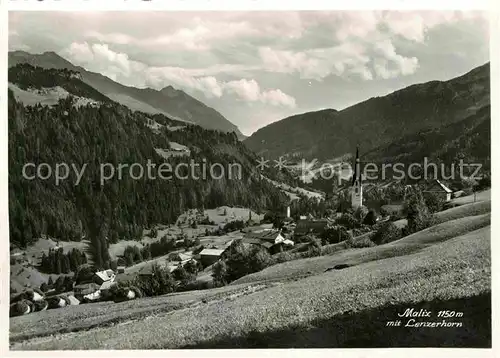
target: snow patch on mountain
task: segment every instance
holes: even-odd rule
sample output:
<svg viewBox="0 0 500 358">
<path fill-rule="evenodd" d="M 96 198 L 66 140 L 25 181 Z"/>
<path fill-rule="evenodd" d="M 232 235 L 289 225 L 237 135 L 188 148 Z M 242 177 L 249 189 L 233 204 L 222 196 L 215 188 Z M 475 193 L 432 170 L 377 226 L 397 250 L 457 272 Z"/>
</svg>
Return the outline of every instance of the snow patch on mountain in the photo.
<svg viewBox="0 0 500 358">
<path fill-rule="evenodd" d="M 8 87 L 13 93 L 17 101 L 22 103 L 27 106 L 33 106 L 37 104 L 52 106 L 58 104 L 59 100 L 64 99 L 71 95 L 74 99 L 74 105 L 76 108 L 89 105 L 97 107 L 102 103 L 85 97 L 74 96 L 63 88 L 59 86 L 48 88 L 24 90 L 12 83 L 8 83 Z"/>
</svg>

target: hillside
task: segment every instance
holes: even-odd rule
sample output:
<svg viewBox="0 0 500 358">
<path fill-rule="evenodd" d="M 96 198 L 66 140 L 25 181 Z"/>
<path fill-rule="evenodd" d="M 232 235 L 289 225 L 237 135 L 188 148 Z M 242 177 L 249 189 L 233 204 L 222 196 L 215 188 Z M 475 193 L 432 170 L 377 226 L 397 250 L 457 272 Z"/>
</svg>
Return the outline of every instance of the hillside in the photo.
<svg viewBox="0 0 500 358">
<path fill-rule="evenodd" d="M 8 106 L 9 144 L 9 197 L 10 241 L 13 246 L 25 247 L 44 235 L 63 241 L 79 241 L 85 236 L 91 241 L 92 259 L 100 267 L 109 260 L 108 246 L 120 240 L 132 240 L 141 237 L 143 229 L 158 223 L 174 223 L 182 212 L 190 208 L 215 208 L 223 205 L 248 207 L 260 211 L 267 208 L 280 207 L 287 197 L 270 183 L 260 180 L 260 173 L 254 168 L 255 156 L 234 135 L 191 125 L 180 127 L 178 122 L 159 114 L 152 116 L 133 111 L 114 102 L 67 71 L 49 70 L 25 65 L 9 69 L 9 81 L 18 87 L 33 90 L 54 86 L 62 88 L 70 94 L 51 106 L 25 106 L 17 100 L 13 91 L 9 91 Z M 31 180 L 23 178 L 22 170 L 25 163 L 45 164 L 42 175 L 53 173 L 58 163 L 67 163 L 69 171 L 66 178 L 56 183 L 54 175 L 45 180 L 38 178 Z M 146 172 L 149 160 L 155 166 L 166 162 L 171 166 L 170 176 L 160 177 L 158 171 Z M 121 178 L 117 172 L 103 182 L 101 164 L 107 164 L 109 168 L 117 168 L 121 164 L 126 165 Z M 75 95 L 99 99 L 98 105 L 75 106 Z M 172 155 L 166 159 L 157 152 L 177 151 L 187 148 L 186 155 Z M 138 177 L 129 167 L 133 164 L 143 167 L 143 175 Z M 217 162 L 214 177 L 206 170 Z M 181 168 L 179 176 L 174 175 L 177 166 Z M 188 164 L 192 162 L 199 165 L 193 169 Z M 227 172 L 219 179 L 222 170 Z M 82 174 L 78 180 L 77 171 Z"/>
<path fill-rule="evenodd" d="M 437 225 L 384 245 L 367 248 L 351 248 L 325 256 L 296 260 L 275 265 L 256 274 L 249 275 L 226 287 L 179 293 L 115 304 L 106 302 L 10 318 L 10 341 L 12 350 L 93 349 L 242 348 L 286 348 L 450 347 L 491 348 L 491 285 L 490 214 L 467 216 L 477 213 L 472 206 L 464 206 L 463 216 Z M 461 316 L 446 318 L 447 323 L 462 323 L 458 326 L 425 328 L 416 326 L 407 326 L 408 322 L 443 322 L 436 314 L 441 310 L 460 312 Z M 396 328 L 388 324 L 408 308 L 431 310 L 434 314 L 429 318 L 401 319 L 404 323 Z M 340 263 L 349 263 L 349 267 L 337 271 L 329 268 Z"/>
<path fill-rule="evenodd" d="M 462 126 L 461 121 L 473 121 L 475 126 L 483 125 L 479 131 L 489 126 L 481 123 L 490 120 L 490 67 L 488 62 L 459 77 L 446 81 L 434 81 L 413 85 L 385 96 L 373 98 L 340 111 L 329 109 L 292 116 L 271 124 L 257 131 L 244 141 L 247 146 L 258 154 L 271 158 L 282 156 L 295 156 L 299 158 L 327 160 L 352 152 L 357 144 L 361 145 L 363 153 L 379 147 L 388 146 L 399 138 L 416 135 L 420 132 L 433 132 L 447 126 L 453 134 Z M 435 144 L 437 148 L 447 145 L 454 145 L 454 141 L 446 134 Z M 420 155 L 417 148 L 411 154 Z M 429 137 L 429 141 L 435 141 L 436 137 Z M 408 140 L 400 139 L 403 143 Z"/>
<path fill-rule="evenodd" d="M 82 80 L 95 89 L 113 100 L 134 110 L 140 111 L 151 114 L 163 114 L 171 118 L 197 124 L 208 129 L 215 129 L 230 133 L 235 132 L 240 139 L 244 138 L 239 129 L 218 112 L 180 90 L 175 89 L 170 85 L 159 91 L 148 88 L 141 89 L 122 85 L 101 74 L 88 71 L 81 67 L 74 65 L 53 52 L 47 52 L 40 54 L 32 54 L 22 51 L 9 52 L 8 63 L 10 67 L 25 63 L 44 68 L 67 69 L 80 73 Z"/>
<path fill-rule="evenodd" d="M 424 157 L 431 159 L 435 162 L 450 163 L 457 163 L 461 158 L 466 163 L 481 163 L 484 170 L 490 170 L 491 142 L 491 106 L 487 104 L 466 118 L 446 126 L 427 129 L 403 137 L 394 141 L 387 145 L 383 145 L 365 153 L 364 158 L 373 162 L 399 162 L 404 163 L 421 162 Z"/>
</svg>

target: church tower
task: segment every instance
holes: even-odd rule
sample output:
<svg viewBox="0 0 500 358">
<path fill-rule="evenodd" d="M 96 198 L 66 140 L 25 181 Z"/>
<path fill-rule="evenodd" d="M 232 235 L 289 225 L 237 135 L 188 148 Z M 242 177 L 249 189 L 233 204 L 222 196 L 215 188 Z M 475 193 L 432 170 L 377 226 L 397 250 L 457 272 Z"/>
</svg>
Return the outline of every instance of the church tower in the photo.
<svg viewBox="0 0 500 358">
<path fill-rule="evenodd" d="M 359 153 L 359 149 L 357 146 L 356 151 L 356 155 L 354 173 L 352 178 L 352 182 L 351 203 L 353 210 L 361 206 L 363 202 L 362 187 L 362 180 L 360 164 Z"/>
</svg>

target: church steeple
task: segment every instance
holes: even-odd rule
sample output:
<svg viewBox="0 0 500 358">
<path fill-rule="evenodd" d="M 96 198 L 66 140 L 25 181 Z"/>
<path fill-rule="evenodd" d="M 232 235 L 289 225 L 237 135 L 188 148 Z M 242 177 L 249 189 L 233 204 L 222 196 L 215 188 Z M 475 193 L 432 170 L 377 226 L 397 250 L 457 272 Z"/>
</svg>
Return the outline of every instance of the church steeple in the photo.
<svg viewBox="0 0 500 358">
<path fill-rule="evenodd" d="M 362 206 L 362 179 L 360 163 L 359 154 L 359 148 L 357 145 L 356 150 L 356 157 L 354 165 L 354 171 L 352 179 L 352 183 L 351 204 L 354 209 Z"/>
</svg>

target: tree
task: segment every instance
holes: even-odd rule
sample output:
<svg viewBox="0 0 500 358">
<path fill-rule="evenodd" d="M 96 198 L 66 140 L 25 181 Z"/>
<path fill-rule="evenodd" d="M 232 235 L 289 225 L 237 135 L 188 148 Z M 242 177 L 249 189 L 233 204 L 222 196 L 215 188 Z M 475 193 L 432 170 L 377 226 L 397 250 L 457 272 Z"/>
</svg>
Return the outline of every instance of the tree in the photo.
<svg viewBox="0 0 500 358">
<path fill-rule="evenodd" d="M 193 260 L 189 260 L 184 266 L 184 268 L 189 274 L 196 275 L 198 271 L 198 268 L 197 261 Z M 194 251 L 193 252 L 194 254 Z"/>
<path fill-rule="evenodd" d="M 309 243 L 308 248 L 308 257 L 313 257 L 322 255 L 321 254 L 321 243 L 319 239 L 314 239 L 313 241 Z"/>
<path fill-rule="evenodd" d="M 229 248 L 227 252 L 226 258 L 227 272 L 227 281 L 230 282 L 235 280 L 249 273 L 248 260 L 248 251 L 246 247 L 239 241 L 234 241 Z"/>
<path fill-rule="evenodd" d="M 118 260 L 114 260 L 110 261 L 110 269 L 114 270 L 112 271 L 117 271 L 118 264 Z"/>
<path fill-rule="evenodd" d="M 444 208 L 445 201 L 441 196 L 435 193 L 426 193 L 425 197 L 424 195 L 424 200 L 425 204 L 428 208 L 431 213 L 435 213 L 440 211 Z"/>
<path fill-rule="evenodd" d="M 352 214 L 348 213 L 344 213 L 339 219 L 337 219 L 336 223 L 345 227 L 348 229 L 352 229 L 358 226 L 359 225 L 358 222 Z"/>
<path fill-rule="evenodd" d="M 347 240 L 348 240 L 353 237 L 345 227 L 338 225 L 334 225 L 336 226 L 329 227 L 325 230 L 321 236 L 322 241 L 326 244 L 332 244 L 341 242 Z M 311 242 L 313 241 L 312 239 Z"/>
<path fill-rule="evenodd" d="M 54 284 L 54 289 L 55 289 L 57 293 L 63 292 L 65 291 L 65 287 L 64 283 L 65 279 L 64 276 L 59 276 L 56 280 Z"/>
<path fill-rule="evenodd" d="M 75 278 L 74 280 L 76 285 L 83 283 L 91 282 L 95 273 L 97 270 L 92 266 L 88 264 L 84 264 L 79 267 L 78 268 L 75 274 Z"/>
<path fill-rule="evenodd" d="M 47 284 L 47 285 L 50 289 L 53 288 L 54 283 L 53 280 L 52 276 L 49 276 L 49 278 Z"/>
<path fill-rule="evenodd" d="M 377 220 L 376 214 L 375 211 L 371 210 L 370 210 L 364 218 L 363 220 L 363 224 L 371 226 L 376 224 Z"/>
<path fill-rule="evenodd" d="M 271 264 L 272 260 L 271 256 L 267 250 L 255 244 L 250 251 L 248 259 L 249 259 L 248 267 L 250 272 L 257 272 L 262 270 L 267 267 Z"/>
<path fill-rule="evenodd" d="M 367 215 L 369 211 L 365 206 L 361 206 L 357 208 L 354 213 L 354 218 L 360 223 L 362 223 L 366 215 Z"/>
<path fill-rule="evenodd" d="M 480 191 L 491 187 L 491 178 L 489 175 L 485 175 L 480 179 L 478 183 L 477 190 Z"/>
<path fill-rule="evenodd" d="M 212 271 L 212 274 L 214 286 L 218 287 L 226 285 L 228 283 L 227 278 L 228 274 L 227 273 L 227 264 L 222 259 L 214 264 Z"/>
<path fill-rule="evenodd" d="M 45 293 L 46 292 L 49 290 L 48 284 L 44 282 L 40 285 L 40 290 Z"/>
<path fill-rule="evenodd" d="M 63 284 L 64 288 L 64 291 L 68 292 L 73 290 L 73 281 L 71 277 L 70 276 L 66 276 L 65 275 Z"/>
<path fill-rule="evenodd" d="M 386 222 L 379 228 L 371 238 L 371 239 L 375 244 L 379 245 L 394 241 L 400 239 L 402 235 L 401 229 L 400 229 L 392 222 Z"/>
<path fill-rule="evenodd" d="M 132 255 L 132 253 L 128 253 L 124 255 L 125 261 L 126 266 L 130 266 L 134 265 L 133 253 Z"/>
<path fill-rule="evenodd" d="M 153 296 L 165 294 L 170 293 L 175 291 L 176 287 L 175 281 L 171 273 L 165 268 L 163 268 L 156 264 L 152 265 L 152 275 L 148 277 L 144 278 L 139 278 L 135 280 L 134 285 L 138 287 L 145 295 L 149 296 Z"/>
<path fill-rule="evenodd" d="M 405 211 L 408 223 L 407 222 L 407 227 L 408 233 L 413 233 L 424 229 L 430 226 L 433 218 L 426 205 L 421 192 L 416 190 L 408 199 L 405 205 Z"/>
</svg>

